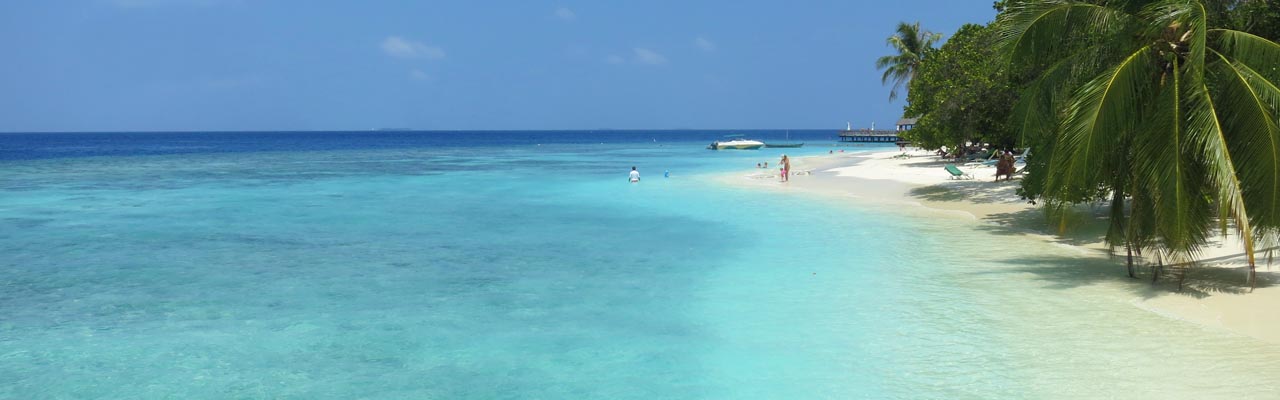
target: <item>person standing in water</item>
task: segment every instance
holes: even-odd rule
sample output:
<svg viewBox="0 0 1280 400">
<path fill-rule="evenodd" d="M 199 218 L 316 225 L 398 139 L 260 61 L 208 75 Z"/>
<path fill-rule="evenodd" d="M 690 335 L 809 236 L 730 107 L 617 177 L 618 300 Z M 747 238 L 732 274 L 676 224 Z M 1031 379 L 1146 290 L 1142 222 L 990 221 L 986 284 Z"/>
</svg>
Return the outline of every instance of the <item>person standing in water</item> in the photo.
<svg viewBox="0 0 1280 400">
<path fill-rule="evenodd" d="M 791 170 L 790 160 L 786 155 L 782 155 L 781 161 L 780 162 L 782 166 L 781 177 L 783 182 L 789 182 L 789 174 Z"/>
<path fill-rule="evenodd" d="M 634 165 L 632 169 L 630 172 L 629 177 L 629 181 L 633 183 L 639 182 L 640 180 L 640 175 L 635 166 Z"/>
</svg>

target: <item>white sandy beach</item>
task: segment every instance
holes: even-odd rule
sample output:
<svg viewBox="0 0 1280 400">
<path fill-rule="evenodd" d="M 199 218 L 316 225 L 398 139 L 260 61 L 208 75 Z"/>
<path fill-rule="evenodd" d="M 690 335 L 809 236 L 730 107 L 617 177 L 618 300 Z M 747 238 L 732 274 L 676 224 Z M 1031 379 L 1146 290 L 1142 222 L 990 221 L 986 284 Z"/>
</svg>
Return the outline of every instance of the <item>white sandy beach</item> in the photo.
<svg viewBox="0 0 1280 400">
<path fill-rule="evenodd" d="M 862 153 L 840 153 L 829 155 L 792 158 L 793 170 L 799 172 L 787 183 L 780 183 L 777 175 L 756 169 L 723 177 L 725 183 L 764 190 L 799 193 L 907 212 L 925 212 L 957 218 L 973 219 L 975 224 L 985 224 L 1051 243 L 1078 248 L 1082 256 L 1095 259 L 1097 263 L 1115 266 L 1115 283 L 1148 286 L 1130 302 L 1134 306 L 1171 318 L 1179 319 L 1280 344 L 1280 288 L 1280 269 L 1266 265 L 1263 255 L 1258 256 L 1258 287 L 1250 293 L 1246 282 L 1247 268 L 1239 241 L 1229 237 L 1219 238 L 1199 255 L 1200 262 L 1189 270 L 1182 289 L 1178 289 L 1176 276 L 1167 269 L 1159 284 L 1151 287 L 1146 263 L 1141 262 L 1139 280 L 1130 279 L 1125 275 L 1123 254 L 1111 259 L 1101 238 L 1106 226 L 1102 208 L 1081 206 L 1075 220 L 1062 234 L 1054 233 L 1042 210 L 1017 196 L 1018 180 L 994 182 L 994 167 L 960 166 L 962 170 L 973 175 L 973 180 L 953 180 L 943 168 L 947 163 L 927 151 L 908 152 L 909 158 L 903 158 L 899 150 Z"/>
</svg>

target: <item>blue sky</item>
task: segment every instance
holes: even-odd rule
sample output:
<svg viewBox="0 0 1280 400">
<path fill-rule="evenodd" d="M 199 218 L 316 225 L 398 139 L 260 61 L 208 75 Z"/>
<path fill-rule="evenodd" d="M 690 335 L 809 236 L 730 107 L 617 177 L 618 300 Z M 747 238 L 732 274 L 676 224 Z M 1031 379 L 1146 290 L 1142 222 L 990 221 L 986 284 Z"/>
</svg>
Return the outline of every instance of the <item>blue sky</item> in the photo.
<svg viewBox="0 0 1280 400">
<path fill-rule="evenodd" d="M 888 127 L 900 117 L 902 101 L 890 103 L 873 59 L 891 52 L 884 42 L 898 21 L 920 21 L 925 27 L 948 35 L 964 23 L 984 23 L 995 17 L 989 1 L 903 0 L 890 2 L 872 1 L 454 1 L 85 0 L 0 2 L 0 131 L 322 130 L 403 127 L 418 129 L 505 129 L 842 128 L 847 120 L 858 126 Z"/>
</svg>

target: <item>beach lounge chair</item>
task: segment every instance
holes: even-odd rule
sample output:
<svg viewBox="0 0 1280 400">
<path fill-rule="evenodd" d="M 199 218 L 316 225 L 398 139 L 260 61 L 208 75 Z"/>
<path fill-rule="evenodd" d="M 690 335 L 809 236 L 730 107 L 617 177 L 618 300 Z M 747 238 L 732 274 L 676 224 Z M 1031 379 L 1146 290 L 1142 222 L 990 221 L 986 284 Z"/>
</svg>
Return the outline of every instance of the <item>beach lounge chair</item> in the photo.
<svg viewBox="0 0 1280 400">
<path fill-rule="evenodd" d="M 999 160 L 1000 152 L 996 151 L 992 151 L 984 160 L 980 161 L 976 161 L 965 163 L 964 166 L 969 167 L 986 167 L 995 166 Z"/>
<path fill-rule="evenodd" d="M 974 177 L 970 174 L 962 171 L 953 164 L 948 164 L 944 167 L 951 175 L 951 179 L 974 179 Z"/>
<path fill-rule="evenodd" d="M 1014 174 L 1020 174 L 1025 172 L 1027 167 L 1027 156 L 1028 158 L 1032 149 L 1028 147 L 1020 154 L 1015 157 L 1015 162 L 1014 164 L 1015 170 Z"/>
<path fill-rule="evenodd" d="M 1002 151 L 991 151 L 988 157 L 983 161 L 968 162 L 963 165 L 966 167 L 992 167 L 997 165 L 999 161 L 999 157 L 1002 155 Z M 1015 163 L 1020 163 L 1025 167 L 1025 159 L 1030 153 L 1030 147 L 1015 152 Z"/>
<path fill-rule="evenodd" d="M 1016 162 L 1025 162 L 1026 158 L 1030 155 L 1030 148 L 1027 148 L 1016 151 L 1014 151 L 1013 154 Z"/>
</svg>

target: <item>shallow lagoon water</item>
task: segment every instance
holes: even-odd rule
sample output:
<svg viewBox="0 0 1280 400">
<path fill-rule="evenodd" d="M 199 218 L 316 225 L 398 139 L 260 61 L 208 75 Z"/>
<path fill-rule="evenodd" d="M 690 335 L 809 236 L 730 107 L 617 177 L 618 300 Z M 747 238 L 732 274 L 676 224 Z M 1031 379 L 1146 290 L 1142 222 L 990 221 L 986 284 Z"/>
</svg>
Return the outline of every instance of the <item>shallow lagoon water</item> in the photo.
<svg viewBox="0 0 1280 400">
<path fill-rule="evenodd" d="M 968 219 L 725 187 L 710 176 L 777 159 L 778 151 L 709 152 L 696 141 L 655 139 L 510 145 L 380 146 L 42 158 L 5 161 L 0 217 L 0 398 L 923 398 L 1270 397 L 1280 392 L 1280 347 L 1158 315 L 1133 306 L 1141 294 L 1115 278 L 1119 272 L 1083 257 L 1078 251 L 981 229 Z M 624 182 L 632 164 L 645 174 L 640 185 Z M 810 147 L 799 153 L 825 153 L 826 147 Z"/>
</svg>

